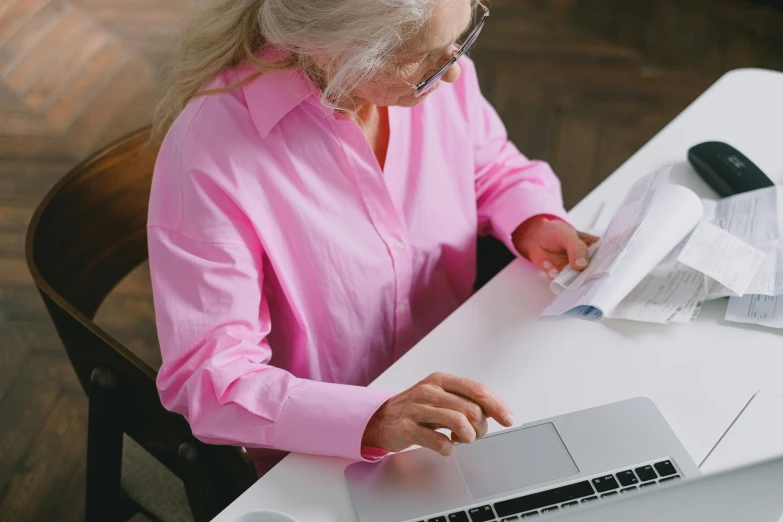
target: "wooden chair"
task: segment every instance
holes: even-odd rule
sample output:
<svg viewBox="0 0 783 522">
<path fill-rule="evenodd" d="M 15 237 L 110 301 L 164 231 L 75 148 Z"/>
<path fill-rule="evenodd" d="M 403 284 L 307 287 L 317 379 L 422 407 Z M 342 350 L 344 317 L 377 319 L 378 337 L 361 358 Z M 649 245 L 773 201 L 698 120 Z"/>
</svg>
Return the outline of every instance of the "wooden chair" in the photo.
<svg viewBox="0 0 783 522">
<path fill-rule="evenodd" d="M 26 244 L 28 266 L 80 382 L 89 399 L 87 461 L 86 521 L 95 522 L 125 520 L 138 511 L 157 520 L 185 520 L 208 521 L 257 480 L 254 470 L 238 448 L 205 445 L 194 438 L 186 419 L 162 408 L 155 385 L 156 371 L 94 323 L 95 314 L 108 293 L 131 271 L 147 258 L 146 231 L 147 206 L 157 148 L 149 144 L 149 130 L 144 129 L 111 145 L 74 168 L 49 192 L 32 217 Z"/>
</svg>

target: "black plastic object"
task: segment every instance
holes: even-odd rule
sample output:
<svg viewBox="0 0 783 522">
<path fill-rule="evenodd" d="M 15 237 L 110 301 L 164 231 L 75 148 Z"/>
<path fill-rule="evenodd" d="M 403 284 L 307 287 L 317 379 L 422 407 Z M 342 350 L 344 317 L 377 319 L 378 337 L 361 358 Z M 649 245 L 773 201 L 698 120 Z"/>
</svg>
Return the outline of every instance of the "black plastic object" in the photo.
<svg viewBox="0 0 783 522">
<path fill-rule="evenodd" d="M 688 152 L 688 160 L 696 171 L 705 181 L 712 188 L 722 197 L 729 196 L 775 185 L 754 163 L 738 150 L 726 143 L 713 141 L 699 144 L 692 147 Z"/>
</svg>

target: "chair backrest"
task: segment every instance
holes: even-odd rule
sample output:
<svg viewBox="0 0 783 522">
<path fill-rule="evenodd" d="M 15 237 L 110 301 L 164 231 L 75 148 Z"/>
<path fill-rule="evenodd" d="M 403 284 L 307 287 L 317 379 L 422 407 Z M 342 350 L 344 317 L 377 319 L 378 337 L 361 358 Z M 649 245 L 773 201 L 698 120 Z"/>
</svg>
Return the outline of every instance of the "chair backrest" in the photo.
<svg viewBox="0 0 783 522">
<path fill-rule="evenodd" d="M 156 371 L 140 358 L 95 324 L 93 320 L 100 305 L 116 285 L 129 273 L 147 258 L 146 229 L 147 210 L 153 170 L 158 148 L 149 142 L 149 129 L 144 129 L 111 145 L 74 168 L 49 192 L 34 214 L 27 235 L 27 263 L 82 386 L 89 396 L 92 371 L 99 369 L 110 371 L 118 379 L 117 408 L 121 408 L 121 428 L 162 463 L 183 478 L 180 446 L 185 442 L 198 449 L 200 462 L 220 468 L 216 494 L 220 504 L 228 504 L 238 492 L 249 486 L 256 477 L 235 448 L 203 445 L 194 439 L 189 425 L 182 416 L 168 411 L 161 404 L 155 384 Z"/>
</svg>

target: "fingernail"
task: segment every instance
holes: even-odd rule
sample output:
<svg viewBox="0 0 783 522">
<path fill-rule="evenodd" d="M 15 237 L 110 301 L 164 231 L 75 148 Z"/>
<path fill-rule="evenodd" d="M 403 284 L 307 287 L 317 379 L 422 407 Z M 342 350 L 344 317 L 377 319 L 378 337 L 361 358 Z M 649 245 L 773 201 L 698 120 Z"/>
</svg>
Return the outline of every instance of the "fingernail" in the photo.
<svg viewBox="0 0 783 522">
<path fill-rule="evenodd" d="M 544 268 L 548 270 L 553 268 L 553 266 L 551 262 L 547 261 L 546 260 L 543 264 Z"/>
<path fill-rule="evenodd" d="M 511 426 L 514 424 L 514 420 L 513 415 L 508 415 L 510 416 L 505 417 L 504 422 L 507 426 Z"/>
<path fill-rule="evenodd" d="M 575 263 L 576 265 L 583 268 L 589 265 L 587 260 L 583 258 L 580 258 L 575 261 Z"/>
<path fill-rule="evenodd" d="M 554 269 L 550 269 L 548 273 L 549 277 L 554 279 L 558 275 L 558 271 Z"/>
</svg>

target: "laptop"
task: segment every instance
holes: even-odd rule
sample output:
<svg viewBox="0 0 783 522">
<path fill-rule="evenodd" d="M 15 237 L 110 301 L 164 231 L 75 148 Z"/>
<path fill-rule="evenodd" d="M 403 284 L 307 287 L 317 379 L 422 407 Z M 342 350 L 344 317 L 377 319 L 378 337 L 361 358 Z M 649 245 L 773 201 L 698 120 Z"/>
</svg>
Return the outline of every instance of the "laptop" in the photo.
<svg viewBox="0 0 783 522">
<path fill-rule="evenodd" d="M 699 477 L 685 481 L 672 481 L 655 488 L 648 488 L 637 494 L 614 497 L 607 502 L 594 503 L 584 509 L 569 511 L 552 518 L 554 522 L 690 522 L 699 521 L 722 522 L 779 522 L 783 513 L 783 458 L 778 458 L 731 470 L 718 474 Z"/>
<path fill-rule="evenodd" d="M 542 420 L 492 434 L 470 444 L 458 444 L 454 455 L 446 458 L 426 449 L 417 449 L 392 455 L 379 463 L 358 462 L 345 469 L 345 479 L 359 522 L 477 522 L 519 520 L 581 508 L 590 504 L 641 492 L 700 475 L 698 468 L 652 401 L 646 398 L 635 398 Z"/>
</svg>

